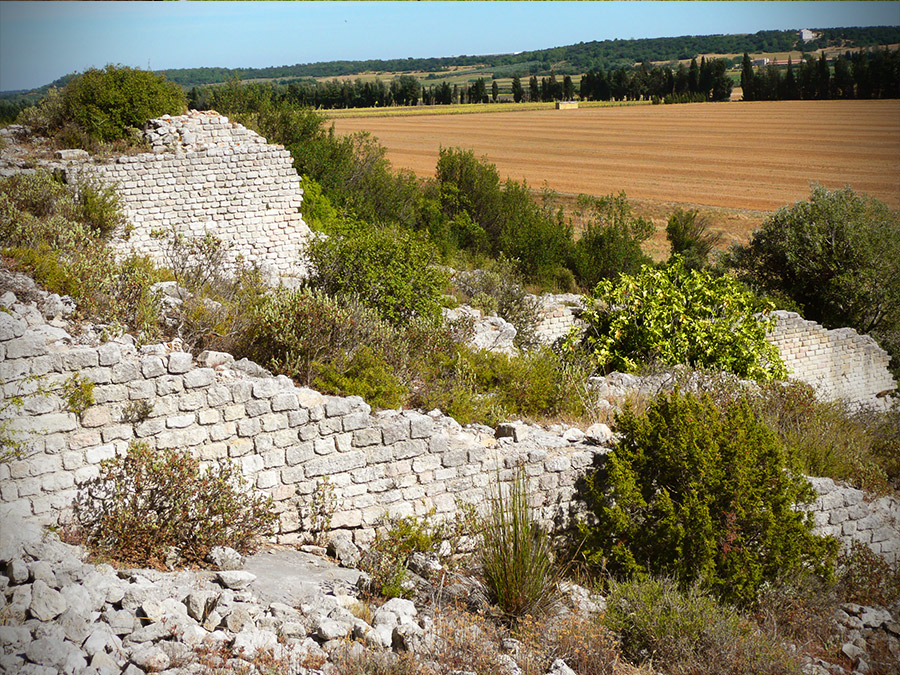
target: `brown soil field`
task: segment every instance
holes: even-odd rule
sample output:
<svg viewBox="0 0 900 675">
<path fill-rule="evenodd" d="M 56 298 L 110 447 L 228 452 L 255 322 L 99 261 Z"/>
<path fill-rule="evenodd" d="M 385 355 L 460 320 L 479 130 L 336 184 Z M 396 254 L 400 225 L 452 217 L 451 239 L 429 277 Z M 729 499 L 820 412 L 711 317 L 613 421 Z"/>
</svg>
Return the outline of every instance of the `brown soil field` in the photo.
<svg viewBox="0 0 900 675">
<path fill-rule="evenodd" d="M 433 176 L 440 147 L 468 148 L 496 165 L 502 178 L 525 179 L 532 188 L 548 187 L 561 193 L 602 195 L 624 190 L 638 210 L 664 225 L 667 213 L 677 205 L 702 209 L 730 241 L 743 240 L 768 212 L 808 197 L 811 182 L 835 189 L 846 185 L 884 201 L 893 209 L 900 209 L 900 101 L 787 101 L 586 108 L 582 109 L 363 118 L 345 116 L 332 120 L 338 133 L 369 131 L 387 148 L 387 155 L 396 169 L 409 169 L 422 176 Z"/>
</svg>

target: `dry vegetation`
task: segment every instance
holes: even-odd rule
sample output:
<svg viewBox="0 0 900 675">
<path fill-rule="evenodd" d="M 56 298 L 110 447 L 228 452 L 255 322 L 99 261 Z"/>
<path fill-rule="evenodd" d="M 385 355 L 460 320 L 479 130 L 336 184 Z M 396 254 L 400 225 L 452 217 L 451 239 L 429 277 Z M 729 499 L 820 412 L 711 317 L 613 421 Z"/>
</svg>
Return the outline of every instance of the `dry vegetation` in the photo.
<svg viewBox="0 0 900 675">
<path fill-rule="evenodd" d="M 893 208 L 900 208 L 900 101 L 796 101 L 585 108 L 572 111 L 541 110 L 454 115 L 334 118 L 337 132 L 371 131 L 387 149 L 394 168 L 406 168 L 426 177 L 433 175 L 440 147 L 470 148 L 497 165 L 501 175 L 526 180 L 535 189 L 545 185 L 561 193 L 601 195 L 625 190 L 641 215 L 648 215 L 662 228 L 673 204 L 698 206 L 709 213 L 715 228 L 725 230 L 725 244 L 744 239 L 768 212 L 806 198 L 812 181 L 833 189 L 846 185 L 882 200 Z M 664 235 L 652 246 L 665 250 Z"/>
</svg>

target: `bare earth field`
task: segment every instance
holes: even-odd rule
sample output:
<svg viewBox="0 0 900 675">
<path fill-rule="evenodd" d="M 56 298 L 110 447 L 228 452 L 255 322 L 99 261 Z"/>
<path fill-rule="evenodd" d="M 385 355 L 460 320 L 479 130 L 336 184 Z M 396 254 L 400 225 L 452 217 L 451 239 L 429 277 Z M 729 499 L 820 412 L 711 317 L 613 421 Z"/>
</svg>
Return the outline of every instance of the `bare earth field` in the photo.
<svg viewBox="0 0 900 675">
<path fill-rule="evenodd" d="M 742 240 L 774 209 L 807 198 L 812 181 L 833 189 L 846 185 L 885 201 L 893 209 L 900 208 L 900 100 L 872 101 L 793 101 L 584 108 L 576 110 L 544 110 L 356 118 L 345 115 L 333 120 L 337 133 L 369 131 L 385 146 L 394 168 L 409 169 L 422 176 L 433 176 L 440 146 L 470 149 L 497 165 L 501 177 L 527 181 L 534 189 L 545 185 L 561 193 L 602 195 L 624 190 L 640 212 L 664 227 L 668 212 L 677 205 L 700 208 L 726 236 L 726 243 Z M 652 250 L 665 241 L 650 242 Z"/>
</svg>

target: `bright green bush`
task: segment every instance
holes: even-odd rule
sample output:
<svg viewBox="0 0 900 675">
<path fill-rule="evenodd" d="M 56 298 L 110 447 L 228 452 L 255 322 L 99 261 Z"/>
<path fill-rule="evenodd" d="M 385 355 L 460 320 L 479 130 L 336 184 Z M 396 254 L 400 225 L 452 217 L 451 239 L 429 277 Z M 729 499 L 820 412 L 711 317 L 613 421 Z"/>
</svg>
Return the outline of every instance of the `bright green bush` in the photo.
<svg viewBox="0 0 900 675">
<path fill-rule="evenodd" d="M 695 584 L 683 589 L 674 581 L 663 578 L 648 578 L 637 580 L 612 583 L 604 623 L 619 636 L 622 653 L 633 663 L 652 663 L 655 668 L 676 675 L 798 675 L 802 672 L 800 659 L 779 640 L 764 634 L 730 607 L 721 604 Z"/>
<path fill-rule="evenodd" d="M 126 564 L 162 564 L 172 546 L 186 562 L 201 562 L 214 546 L 229 546 L 241 551 L 249 550 L 256 537 L 270 533 L 277 518 L 270 501 L 245 490 L 239 466 L 226 462 L 201 471 L 200 462 L 187 453 L 172 449 L 152 451 L 146 443 L 134 441 L 127 454 L 101 463 L 100 475 L 91 483 L 76 505 L 76 520 L 89 545 L 94 551 Z"/>
<path fill-rule="evenodd" d="M 548 533 L 537 523 L 528 502 L 525 471 L 520 467 L 505 492 L 499 483 L 490 498 L 490 509 L 482 528 L 483 541 L 480 547 L 480 559 L 483 578 L 483 588 L 487 601 L 497 607 L 505 618 L 513 621 L 526 615 L 539 616 L 551 611 L 562 597 L 559 589 L 560 573 L 554 562 Z"/>
<path fill-rule="evenodd" d="M 829 576 L 837 542 L 812 535 L 812 516 L 795 508 L 813 501 L 814 493 L 805 478 L 789 470 L 787 457 L 776 436 L 757 420 L 747 401 L 730 402 L 720 409 L 710 400 L 676 392 L 658 397 L 644 414 L 637 415 L 628 407 L 616 422 L 621 437 L 602 470 L 587 476 L 584 499 L 593 517 L 578 526 L 584 538 L 584 555 L 590 563 L 604 564 L 614 574 L 634 575 L 655 574 L 673 577 L 685 588 L 698 581 L 724 600 L 752 604 L 762 584 L 786 576 L 812 573 Z"/>
<path fill-rule="evenodd" d="M 179 115 L 186 110 L 186 96 L 179 86 L 152 72 L 122 66 L 110 65 L 103 69 L 91 69 L 71 79 L 62 91 L 63 117 L 73 122 L 92 137 L 100 141 L 107 142 L 126 139 L 133 129 L 139 129 L 149 120 L 166 114 Z"/>
<path fill-rule="evenodd" d="M 335 297 L 353 296 L 376 312 L 385 320 L 395 325 L 402 325 L 419 318 L 437 322 L 440 317 L 440 301 L 446 282 L 446 274 L 438 268 L 436 250 L 424 239 L 415 233 L 399 229 L 379 230 L 360 224 L 330 236 L 311 241 L 308 251 L 308 258 L 312 268 L 308 283 L 311 287 Z"/>
<path fill-rule="evenodd" d="M 679 257 L 669 265 L 662 269 L 644 268 L 634 276 L 622 275 L 617 282 L 606 279 L 600 282 L 586 303 L 588 308 L 581 317 L 589 324 L 582 343 L 592 355 L 597 369 L 608 370 L 636 371 L 643 362 L 717 367 L 740 376 L 763 380 L 782 377 L 785 372 L 776 348 L 765 340 L 775 320 L 755 314 L 771 309 L 727 275 L 717 277 L 701 270 L 687 270 Z M 569 338 L 569 348 L 574 349 L 578 337 Z"/>
</svg>

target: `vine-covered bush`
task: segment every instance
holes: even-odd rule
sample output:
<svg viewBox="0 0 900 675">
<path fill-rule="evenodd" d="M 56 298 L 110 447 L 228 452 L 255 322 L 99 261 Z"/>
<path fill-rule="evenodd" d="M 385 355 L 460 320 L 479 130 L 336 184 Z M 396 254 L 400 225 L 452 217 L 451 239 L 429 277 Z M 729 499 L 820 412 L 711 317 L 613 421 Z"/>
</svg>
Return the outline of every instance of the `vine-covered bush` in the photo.
<svg viewBox="0 0 900 675">
<path fill-rule="evenodd" d="M 700 270 L 687 270 L 679 257 L 661 270 L 646 266 L 636 275 L 621 275 L 617 281 L 603 279 L 586 302 L 587 309 L 582 316 L 588 325 L 583 340 L 599 370 L 636 371 L 642 362 L 654 361 L 671 365 L 682 364 L 717 367 L 743 377 L 765 380 L 782 377 L 785 372 L 776 348 L 765 340 L 775 320 L 764 315 L 772 306 L 760 301 L 731 277 L 714 275 Z M 573 335 L 568 339 L 569 349 L 574 348 L 578 337 Z"/>
<path fill-rule="evenodd" d="M 728 402 L 720 409 L 710 400 L 676 392 L 658 397 L 642 415 L 627 408 L 617 421 L 622 438 L 610 454 L 605 468 L 587 477 L 584 499 L 593 517 L 579 525 L 585 540 L 583 552 L 591 563 L 605 564 L 612 573 L 629 575 L 650 573 L 671 576 L 685 586 L 700 581 L 725 600 L 751 603 L 764 583 L 786 575 L 814 573 L 828 577 L 838 542 L 812 535 L 813 517 L 795 507 L 812 502 L 815 493 L 802 475 L 792 473 L 777 437 L 756 419 L 747 401 Z"/>
<path fill-rule="evenodd" d="M 152 450 L 145 442 L 132 442 L 127 455 L 102 462 L 100 473 L 76 505 L 77 523 L 91 548 L 122 563 L 137 564 L 161 564 L 174 546 L 183 561 L 200 563 L 214 546 L 229 546 L 241 551 L 248 550 L 256 537 L 271 533 L 277 518 L 269 500 L 247 492 L 239 468 L 228 461 L 201 471 L 200 462 L 188 453 L 172 449 Z"/>
</svg>

